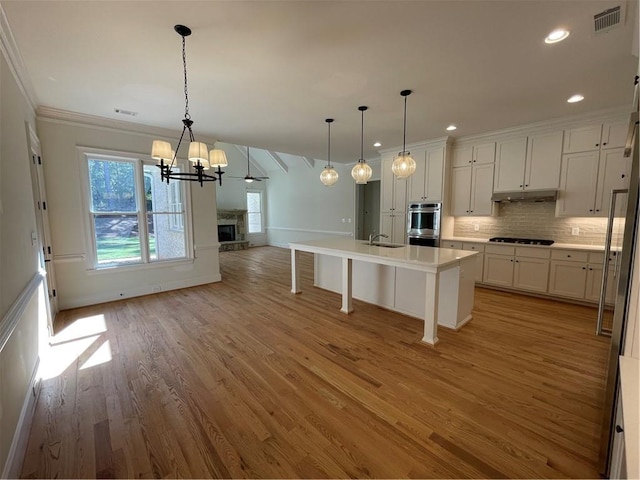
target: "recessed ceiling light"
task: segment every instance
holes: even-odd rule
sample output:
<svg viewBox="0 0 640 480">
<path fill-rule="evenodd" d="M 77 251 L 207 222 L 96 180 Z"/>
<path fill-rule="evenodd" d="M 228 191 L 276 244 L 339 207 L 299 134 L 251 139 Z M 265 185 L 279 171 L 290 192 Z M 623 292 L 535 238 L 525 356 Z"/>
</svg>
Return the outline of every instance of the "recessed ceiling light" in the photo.
<svg viewBox="0 0 640 480">
<path fill-rule="evenodd" d="M 584 100 L 584 96 L 583 96 L 579 94 L 576 94 L 572 96 L 566 101 L 569 103 L 576 103 L 581 101 Z"/>
<path fill-rule="evenodd" d="M 557 29 L 553 31 L 545 38 L 545 43 L 550 44 L 551 44 L 557 43 L 565 39 L 569 36 L 570 31 L 563 29 Z"/>
<path fill-rule="evenodd" d="M 446 128 L 447 131 L 452 131 L 457 129 L 457 126 L 452 124 L 447 127 Z"/>
<path fill-rule="evenodd" d="M 372 145 L 375 147 L 381 147 L 382 145 L 382 143 L 380 142 L 376 142 Z"/>
</svg>

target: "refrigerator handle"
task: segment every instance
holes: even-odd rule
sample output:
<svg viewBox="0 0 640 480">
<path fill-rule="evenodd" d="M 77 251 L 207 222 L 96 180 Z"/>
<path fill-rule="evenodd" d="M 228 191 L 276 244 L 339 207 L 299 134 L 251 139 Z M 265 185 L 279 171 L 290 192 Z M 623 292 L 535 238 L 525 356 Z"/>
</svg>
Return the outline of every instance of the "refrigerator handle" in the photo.
<svg viewBox="0 0 640 480">
<path fill-rule="evenodd" d="M 596 329 L 596 335 L 602 335 L 611 336 L 611 330 L 605 329 L 603 327 L 604 312 L 606 297 L 609 268 L 609 258 L 611 251 L 612 236 L 616 202 L 618 194 L 628 193 L 628 189 L 612 189 L 611 195 L 605 242 L 605 247 L 602 274 L 602 278 L 599 301 Z M 617 254 L 616 256 L 616 266 L 617 264 Z"/>
</svg>

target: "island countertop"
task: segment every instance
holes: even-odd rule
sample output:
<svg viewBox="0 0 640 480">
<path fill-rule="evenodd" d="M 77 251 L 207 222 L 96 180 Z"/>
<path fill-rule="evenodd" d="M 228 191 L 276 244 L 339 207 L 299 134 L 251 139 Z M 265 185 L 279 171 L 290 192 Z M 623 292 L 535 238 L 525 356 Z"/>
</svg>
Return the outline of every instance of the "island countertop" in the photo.
<svg viewBox="0 0 640 480">
<path fill-rule="evenodd" d="M 330 238 L 318 240 L 290 243 L 290 249 L 318 253 L 325 253 L 336 256 L 340 256 L 359 260 L 419 270 L 438 270 L 459 263 L 460 260 L 478 254 L 474 251 L 409 245 L 404 245 L 394 248 L 369 245 L 367 241 L 343 238 Z"/>
</svg>

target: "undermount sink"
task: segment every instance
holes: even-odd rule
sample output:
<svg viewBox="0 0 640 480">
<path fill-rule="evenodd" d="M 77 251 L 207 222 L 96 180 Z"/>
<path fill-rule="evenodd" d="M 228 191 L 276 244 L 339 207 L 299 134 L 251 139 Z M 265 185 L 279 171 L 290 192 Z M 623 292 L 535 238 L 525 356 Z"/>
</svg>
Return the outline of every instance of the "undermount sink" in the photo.
<svg viewBox="0 0 640 480">
<path fill-rule="evenodd" d="M 370 243 L 368 242 L 364 242 L 365 245 L 382 247 L 387 248 L 400 248 L 405 246 L 406 245 L 398 244 L 383 243 L 377 242 Z"/>
</svg>

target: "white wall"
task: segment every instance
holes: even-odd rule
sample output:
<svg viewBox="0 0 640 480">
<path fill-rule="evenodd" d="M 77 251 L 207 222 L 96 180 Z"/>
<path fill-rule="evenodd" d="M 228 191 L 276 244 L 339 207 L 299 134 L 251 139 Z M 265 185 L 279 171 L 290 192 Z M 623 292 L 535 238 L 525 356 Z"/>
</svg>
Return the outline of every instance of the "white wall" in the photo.
<svg viewBox="0 0 640 480">
<path fill-rule="evenodd" d="M 338 235 L 353 236 L 356 228 L 355 207 L 355 183 L 350 175 L 351 167 L 335 164 L 334 168 L 339 172 L 339 181 L 329 188 L 320 183 L 320 174 L 325 164 L 317 160 L 313 169 L 305 165 L 289 169 L 288 173 L 280 172 L 271 172 L 267 191 L 268 205 L 267 223 L 268 227 L 269 244 L 286 247 L 289 242 L 310 240 Z M 345 223 L 341 222 L 344 217 Z"/>
<path fill-rule="evenodd" d="M 142 127 L 131 124 L 125 129 L 84 124 L 73 121 L 44 117 L 38 115 L 38 130 L 42 146 L 44 167 L 48 198 L 54 258 L 58 288 L 59 305 L 61 309 L 93 304 L 133 296 L 213 282 L 220 280 L 217 234 L 215 187 L 214 183 L 205 183 L 203 187 L 195 183 L 191 183 L 195 257 L 194 262 L 169 263 L 165 265 L 161 262 L 142 267 L 99 271 L 90 270 L 85 258 L 89 247 L 84 234 L 84 224 L 90 220 L 83 213 L 83 200 L 79 165 L 83 160 L 77 146 L 136 153 L 148 157 L 154 135 L 146 133 Z M 175 140 L 180 135 L 176 131 Z"/>
<path fill-rule="evenodd" d="M 20 434 L 29 428 L 30 410 L 34 403 L 34 397 L 30 392 L 35 380 L 39 357 L 39 346 L 42 334 L 46 331 L 46 311 L 43 279 L 39 272 L 39 263 L 37 246 L 32 244 L 30 235 L 37 230 L 32 192 L 26 124 L 35 125 L 34 112 L 11 70 L 6 53 L 7 46 L 3 43 L 0 59 L 0 314 L 0 473 L 4 476 L 14 476 L 19 473 L 16 469 L 22 458 L 19 446 Z"/>
<path fill-rule="evenodd" d="M 246 183 L 240 178 L 230 178 L 233 177 L 244 177 L 247 172 L 247 168 L 246 153 L 241 152 L 246 147 L 240 147 L 240 149 L 235 145 L 222 142 L 217 142 L 215 147 L 225 151 L 229 165 L 224 169 L 225 173 L 223 176 L 223 186 L 216 189 L 216 197 L 218 209 L 223 210 L 227 209 L 231 210 L 236 209 L 247 210 L 246 195 L 247 190 L 259 190 L 263 192 L 263 207 L 265 214 L 268 210 L 267 198 L 266 191 L 269 187 L 270 180 L 259 182 Z M 268 235 L 266 230 L 264 234 L 252 234 L 247 236 L 251 246 L 268 245 Z M 251 174 L 254 176 L 264 176 L 264 173 L 251 166 Z"/>
</svg>

